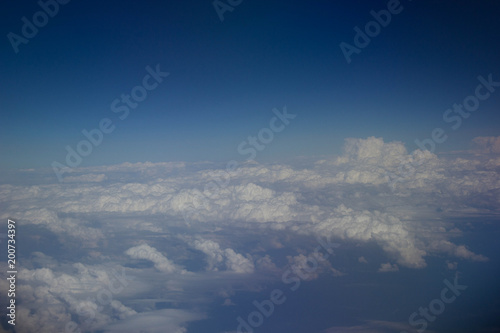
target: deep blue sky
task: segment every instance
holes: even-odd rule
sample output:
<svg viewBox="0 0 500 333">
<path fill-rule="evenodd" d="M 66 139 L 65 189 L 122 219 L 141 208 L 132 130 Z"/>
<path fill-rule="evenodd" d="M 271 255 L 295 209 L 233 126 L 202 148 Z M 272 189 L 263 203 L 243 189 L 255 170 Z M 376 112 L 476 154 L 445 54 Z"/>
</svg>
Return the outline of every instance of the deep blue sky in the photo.
<svg viewBox="0 0 500 333">
<path fill-rule="evenodd" d="M 83 160 L 82 166 L 138 161 L 217 160 L 244 159 L 237 152 L 238 144 L 268 125 L 274 108 L 282 109 L 285 104 L 289 112 L 299 116 L 256 158 L 262 160 L 302 155 L 338 154 L 345 138 L 376 136 L 405 142 L 409 150 L 415 149 L 414 139 L 428 138 L 435 127 L 442 127 L 450 137 L 437 151 L 465 149 L 473 136 L 498 136 L 500 92 L 496 92 L 455 132 L 442 119 L 443 112 L 454 103 L 461 103 L 478 85 L 477 76 L 493 73 L 493 80 L 500 81 L 498 40 L 500 4 L 494 1 L 439 1 L 401 1 L 403 9 L 348 65 L 339 47 L 340 42 L 353 43 L 355 25 L 362 27 L 371 19 L 370 10 L 386 9 L 386 1 L 356 1 L 337 4 L 327 1 L 256 2 L 244 1 L 220 21 L 211 1 L 113 1 L 101 2 L 73 1 L 61 6 L 58 14 L 15 54 L 6 35 L 10 32 L 21 34 L 23 15 L 30 19 L 40 8 L 36 1 L 4 3 L 1 15 L 3 41 L 1 45 L 0 136 L 1 168 L 49 167 L 52 161 L 64 162 L 66 144 L 74 147 L 83 137 L 80 130 L 96 128 L 102 118 L 109 117 L 116 126 L 115 131 L 104 136 L 104 142 Z M 156 66 L 171 74 L 122 122 L 109 108 L 113 100 L 142 82 L 146 66 Z"/>
</svg>

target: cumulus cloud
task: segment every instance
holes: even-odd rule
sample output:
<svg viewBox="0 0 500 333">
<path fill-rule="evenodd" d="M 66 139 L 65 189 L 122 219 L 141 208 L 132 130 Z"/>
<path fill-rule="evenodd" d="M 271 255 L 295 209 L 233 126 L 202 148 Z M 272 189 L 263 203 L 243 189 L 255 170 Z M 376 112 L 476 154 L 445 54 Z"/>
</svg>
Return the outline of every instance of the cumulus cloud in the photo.
<svg viewBox="0 0 500 333">
<path fill-rule="evenodd" d="M 380 265 L 380 269 L 379 267 L 378 272 L 394 272 L 399 271 L 399 269 L 398 265 L 389 263 L 383 263 Z"/>
<path fill-rule="evenodd" d="M 53 210 L 45 208 L 33 207 L 28 208 L 17 212 L 12 216 L 16 216 L 16 220 L 20 221 L 24 224 L 30 224 L 42 226 L 59 236 L 60 241 L 70 241 L 76 239 L 85 247 L 94 248 L 98 247 L 98 244 L 105 239 L 103 232 L 96 228 L 90 226 L 86 226 L 86 221 L 70 217 L 61 217 Z M 33 195 L 37 195 L 38 191 L 33 191 Z M 9 216 L 5 214 L 6 218 Z"/>
<path fill-rule="evenodd" d="M 265 256 L 260 258 L 256 260 L 256 266 L 259 270 L 268 271 L 277 271 L 278 269 L 274 262 L 273 262 L 271 258 L 267 253 Z"/>
<path fill-rule="evenodd" d="M 418 247 L 406 224 L 396 217 L 388 214 L 377 211 L 356 211 L 343 205 L 339 205 L 329 217 L 312 225 L 313 230 L 319 235 L 329 235 L 344 239 L 350 239 L 366 241 L 375 240 L 388 252 L 394 255 L 399 262 L 410 267 L 420 268 L 426 266 L 423 257 L 426 252 Z"/>
<path fill-rule="evenodd" d="M 334 163 L 339 165 L 344 164 L 376 165 L 384 167 L 397 165 L 401 156 L 407 155 L 407 151 L 403 143 L 397 142 L 385 143 L 382 138 L 370 137 L 366 139 L 351 138 L 345 139 L 344 151 L 344 155 L 335 159 Z"/>
<path fill-rule="evenodd" d="M 404 146 L 402 142 L 395 142 L 385 143 L 382 138 L 370 137 L 366 139 L 349 138 L 345 140 L 344 155 L 337 158 L 330 162 L 325 161 L 326 164 L 330 164 L 339 168 L 340 172 L 337 173 L 336 178 L 338 182 L 352 184 L 364 184 L 379 185 L 386 184 L 392 187 L 400 187 L 401 183 L 408 188 L 422 187 L 430 182 L 443 178 L 440 162 L 437 156 L 428 151 L 417 150 L 409 154 Z"/>
<path fill-rule="evenodd" d="M 358 262 L 363 263 L 368 263 L 368 261 L 362 256 L 358 258 Z"/>
<path fill-rule="evenodd" d="M 193 241 L 192 246 L 196 249 L 201 251 L 207 255 L 208 270 L 216 271 L 223 266 L 227 271 L 231 271 L 237 273 L 245 273 L 249 274 L 254 272 L 254 264 L 250 258 L 247 258 L 242 255 L 237 253 L 231 248 L 222 249 L 218 243 L 210 240 L 197 239 Z"/>
<path fill-rule="evenodd" d="M 63 183 L 24 186 L 20 185 L 0 185 L 0 199 L 8 206 L 3 217 L 16 216 L 25 223 L 43 225 L 56 234 L 84 240 L 87 247 L 96 247 L 105 237 L 100 229 L 94 228 L 92 221 L 80 218 L 86 214 L 115 215 L 160 215 L 191 223 L 215 223 L 222 226 L 232 222 L 250 228 L 262 228 L 253 224 L 260 223 L 276 230 L 286 230 L 367 242 L 375 241 L 401 265 L 417 268 L 425 267 L 425 258 L 429 253 L 444 251 L 465 259 L 482 261 L 482 257 L 465 248 L 450 249 L 453 245 L 442 246 L 434 243 L 449 241 L 445 236 L 440 239 L 417 232 L 417 218 L 432 218 L 432 212 L 438 211 L 458 213 L 462 211 L 480 214 L 497 213 L 500 206 L 500 198 L 497 194 L 500 183 L 496 166 L 482 163 L 476 155 L 456 158 L 439 158 L 430 152 L 417 150 L 409 154 L 401 142 L 385 142 L 380 138 L 371 137 L 364 139 L 346 139 L 343 156 L 314 162 L 307 169 L 277 164 L 270 166 L 253 163 L 244 163 L 234 172 L 210 168 L 208 164 L 199 170 L 184 163 L 125 163 L 117 166 L 80 168 L 78 177 L 84 177 L 87 170 L 89 179 L 106 177 L 106 184 L 83 182 L 77 186 Z M 164 228 L 160 223 L 123 221 L 121 225 L 125 228 L 162 232 Z M 483 145 L 495 146 L 497 139 L 476 139 Z M 231 264 L 237 266 L 241 258 L 228 252 L 227 256 L 236 262 Z M 102 218 L 101 223 L 111 223 Z"/>
<path fill-rule="evenodd" d="M 477 137 L 473 139 L 473 143 L 475 144 L 475 149 L 481 153 L 487 153 L 500 154 L 500 137 Z"/>
<path fill-rule="evenodd" d="M 497 216 L 500 211 L 500 190 L 498 146 L 499 138 L 475 138 L 477 148 L 464 154 L 437 155 L 427 151 L 408 152 L 402 142 L 385 142 L 380 138 L 370 137 L 363 139 L 347 138 L 342 156 L 282 164 L 241 163 L 236 171 L 227 171 L 209 163 L 126 163 L 118 165 L 71 169 L 62 183 L 37 170 L 29 170 L 30 176 L 40 173 L 40 182 L 27 184 L 25 180 L 0 185 L 1 219 L 15 217 L 25 228 L 26 237 L 62 247 L 61 256 L 67 251 L 83 259 L 66 267 L 46 253 L 34 252 L 26 263 L 18 288 L 26 303 L 18 311 L 27 318 L 19 330 L 29 331 L 39 326 L 48 332 L 61 330 L 59 323 L 84 316 L 85 312 L 99 307 L 97 300 L 87 300 L 114 281 L 103 267 L 110 260 L 115 260 L 117 270 L 134 264 L 132 260 L 147 260 L 155 266 L 148 272 L 165 303 L 179 304 L 179 294 L 186 298 L 187 284 L 192 289 L 203 279 L 205 287 L 245 278 L 247 274 L 272 276 L 277 271 L 275 253 L 282 253 L 281 261 L 303 270 L 310 264 L 305 255 L 290 255 L 291 237 L 314 239 L 319 236 L 356 244 L 361 248 L 365 245 L 380 247 L 387 258 L 381 259 L 380 272 L 397 270 L 400 266 L 423 269 L 429 256 L 445 257 L 447 267 L 454 270 L 460 260 L 483 262 L 489 259 L 475 251 L 464 237 L 458 244 L 454 239 L 463 227 L 452 220 L 457 216 Z M 114 295 L 105 309 L 97 312 L 90 326 L 120 331 L 121 323 L 134 317 L 141 321 L 157 310 L 154 303 L 129 305 L 121 296 Z M 349 272 L 337 270 L 317 257 L 320 267 L 309 277 L 313 279 L 325 271 L 338 276 Z M 189 311 L 178 314 L 186 321 L 169 321 L 172 329 L 183 331 L 186 322 L 200 317 Z M 367 263 L 366 258 L 357 254 L 353 262 Z M 233 299 L 230 292 L 222 299 Z M 174 312 L 158 312 L 150 315 L 167 314 Z M 195 303 L 202 301 L 190 294 Z M 150 291 L 144 283 L 140 287 Z"/>
<path fill-rule="evenodd" d="M 337 277 L 345 275 L 344 273 L 332 267 L 330 262 L 324 257 L 323 253 L 318 252 L 314 252 L 308 255 L 300 254 L 296 256 L 286 256 L 291 269 L 294 272 L 303 279 L 307 281 L 314 280 L 318 278 L 320 274 L 326 271 L 331 272 L 333 276 Z"/>
<path fill-rule="evenodd" d="M 430 244 L 430 248 L 442 252 L 446 252 L 451 255 L 459 258 L 473 261 L 484 262 L 489 260 L 488 258 L 482 255 L 476 254 L 469 250 L 466 246 L 462 245 L 457 245 L 447 240 L 441 240 L 439 241 L 435 241 Z"/>
<path fill-rule="evenodd" d="M 162 272 L 169 273 L 180 273 L 184 274 L 188 272 L 181 267 L 176 265 L 157 250 L 154 248 L 146 244 L 142 244 L 128 249 L 124 253 L 134 259 L 143 259 L 151 261 L 156 269 Z"/>
<path fill-rule="evenodd" d="M 19 320 L 16 325 L 16 331 L 21 333 L 26 332 L 53 332 L 64 331 L 65 327 L 75 319 L 79 319 L 79 327 L 83 330 L 91 330 L 113 322 L 116 318 L 123 319 L 136 313 L 133 309 L 126 306 L 117 299 L 122 291 L 130 284 L 129 278 L 115 267 L 90 266 L 80 263 L 76 263 L 69 267 L 56 266 L 55 270 L 47 268 L 31 269 L 20 269 L 18 277 L 17 291 L 20 299 L 25 300 L 18 308 L 18 315 L 24 320 Z M 49 257 L 41 253 L 37 255 L 48 261 Z"/>
</svg>

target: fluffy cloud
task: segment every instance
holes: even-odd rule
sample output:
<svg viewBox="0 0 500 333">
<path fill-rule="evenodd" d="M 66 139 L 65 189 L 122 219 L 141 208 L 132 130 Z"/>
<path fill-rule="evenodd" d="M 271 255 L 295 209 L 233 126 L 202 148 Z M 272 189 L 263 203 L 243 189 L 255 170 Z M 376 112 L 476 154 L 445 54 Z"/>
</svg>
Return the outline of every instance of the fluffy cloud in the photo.
<svg viewBox="0 0 500 333">
<path fill-rule="evenodd" d="M 379 267 L 378 272 L 394 272 L 399 271 L 399 269 L 398 265 L 389 263 L 383 263 L 380 265 L 380 269 Z"/>
<path fill-rule="evenodd" d="M 488 258 L 482 255 L 478 255 L 469 250 L 465 245 L 456 245 L 446 240 L 436 241 L 431 243 L 429 247 L 434 250 L 441 252 L 445 252 L 452 256 L 473 261 L 488 261 Z"/>
<path fill-rule="evenodd" d="M 371 137 L 364 139 L 347 139 L 342 156 L 296 163 L 265 165 L 254 162 L 243 163 L 234 171 L 222 170 L 209 163 L 126 163 L 119 165 L 71 169 L 61 184 L 38 170 L 22 171 L 40 175 L 40 182 L 27 185 L 25 180 L 0 185 L 1 219 L 12 218 L 25 227 L 23 235 L 64 249 L 57 260 L 51 257 L 52 253 L 33 252 L 20 272 L 19 291 L 26 303 L 19 307 L 19 314 L 26 318 L 18 328 L 20 333 L 37 329 L 41 332 L 57 331 L 70 320 L 88 321 L 86 328 L 119 331 L 128 326 L 122 324 L 151 320 L 182 333 L 186 323 L 204 315 L 189 309 L 187 298 L 197 306 L 208 299 L 190 292 L 210 287 L 230 304 L 234 290 L 231 284 L 259 276 L 275 276 L 279 269 L 275 263 L 284 262 L 306 269 L 307 256 L 290 254 L 294 245 L 290 238 L 330 237 L 338 241 L 344 240 L 362 248 L 364 244 L 376 245 L 386 253 L 381 262 L 391 261 L 380 266 L 379 272 L 396 271 L 400 267 L 425 268 L 428 256 L 445 257 L 449 269 L 456 269 L 459 260 L 482 262 L 488 260 L 462 238 L 460 244 L 453 240 L 460 232 L 461 225 L 454 222 L 455 216 L 498 216 L 500 209 L 498 138 L 476 138 L 477 149 L 472 152 L 438 155 L 422 151 L 407 152 L 403 144 Z M 144 278 L 134 284 L 134 290 L 148 294 L 143 303 L 128 303 L 125 294 L 115 294 L 101 312 L 99 301 L 93 298 L 111 285 L 116 288 L 116 281 L 105 268 L 111 260 L 116 271 L 126 270 Z M 142 271 L 129 268 L 138 263 L 132 260 L 149 260 L 154 266 L 145 278 Z M 343 275 L 325 261 L 310 279 L 324 272 Z M 186 306 L 181 312 L 166 311 L 171 309 L 158 308 L 155 303 Z M 83 260 L 63 265 L 66 250 Z M 256 291 L 259 287 L 246 282 L 246 288 Z M 354 260 L 363 263 L 368 260 L 358 254 Z M 279 253 L 284 257 L 276 259 L 274 253 Z M 92 321 L 86 319 L 94 311 Z M 142 280 L 153 281 L 150 286 Z"/>
<path fill-rule="evenodd" d="M 326 271 L 330 271 L 335 277 L 346 275 L 338 270 L 332 267 L 329 261 L 325 258 L 323 254 L 319 252 L 313 252 L 307 256 L 303 254 L 300 254 L 296 256 L 287 256 L 288 262 L 293 272 L 294 272 L 304 280 L 313 280 L 318 278 L 320 274 Z"/>
<path fill-rule="evenodd" d="M 473 143 L 475 144 L 475 148 L 481 153 L 487 153 L 500 154 L 500 137 L 477 137 L 473 139 Z"/>
<path fill-rule="evenodd" d="M 277 271 L 278 269 L 274 263 L 273 262 L 270 256 L 266 254 L 265 256 L 260 258 L 256 260 L 256 266 L 259 270 L 268 271 Z"/>
<path fill-rule="evenodd" d="M 396 256 L 398 261 L 404 265 L 417 268 L 426 266 L 423 257 L 427 252 L 417 247 L 414 237 L 409 231 L 408 226 L 396 217 L 376 211 L 363 211 L 357 212 L 343 205 L 339 205 L 333 212 L 330 217 L 312 224 L 312 230 L 318 235 L 329 235 L 344 239 L 351 239 L 365 241 L 373 240 L 378 242 L 386 251 Z"/>
<path fill-rule="evenodd" d="M 134 259 L 143 259 L 151 261 L 154 265 L 155 268 L 162 272 L 171 273 L 179 273 L 184 274 L 188 272 L 180 267 L 176 265 L 154 248 L 146 244 L 142 244 L 128 249 L 125 253 L 129 256 Z"/>
<path fill-rule="evenodd" d="M 87 181 L 76 186 L 64 183 L 31 185 L 0 185 L 0 198 L 7 207 L 2 217 L 15 216 L 24 223 L 43 225 L 56 234 L 85 241 L 87 247 L 95 247 L 106 238 L 101 230 L 92 226 L 94 222 L 84 217 L 90 214 L 125 216 L 136 214 L 147 216 L 161 215 L 190 223 L 208 222 L 223 225 L 235 223 L 248 228 L 262 228 L 256 222 L 277 230 L 289 229 L 298 232 L 362 241 L 375 241 L 401 265 L 418 268 L 425 267 L 425 256 L 433 252 L 446 252 L 461 258 L 478 261 L 485 259 L 470 250 L 445 243 L 449 239 L 416 232 L 421 224 L 417 219 L 432 219 L 435 211 L 485 214 L 498 212 L 500 205 L 498 168 L 494 162 L 497 157 L 480 155 L 439 158 L 434 154 L 417 150 L 409 154 L 401 142 L 386 142 L 379 138 L 371 137 L 366 139 L 346 139 L 343 156 L 314 162 L 310 167 L 301 169 L 288 165 L 267 166 L 254 163 L 245 163 L 233 172 L 201 166 L 191 167 L 183 163 L 141 163 L 104 167 L 80 168 L 76 171 L 78 179 Z M 126 228 L 160 232 L 165 230 L 161 223 L 124 221 L 120 224 Z M 237 255 L 221 249 L 229 261 L 225 264 L 231 267 L 247 266 L 234 269 L 250 271 L 249 265 Z M 483 146 L 494 147 L 498 140 L 494 138 L 476 138 Z M 88 182 L 93 178 L 105 178 L 107 184 Z M 104 219 L 100 223 L 112 223 Z"/>
<path fill-rule="evenodd" d="M 254 272 L 254 264 L 250 258 L 246 258 L 240 254 L 236 253 L 232 248 L 221 249 L 220 244 L 210 240 L 196 239 L 192 244 L 194 248 L 201 251 L 207 255 L 208 270 L 212 270 L 216 271 L 223 266 L 227 271 L 231 271 L 237 273 L 245 273 L 249 274 Z"/>
<path fill-rule="evenodd" d="M 105 237 L 101 230 L 90 226 L 86 226 L 84 221 L 70 217 L 62 217 L 53 210 L 45 208 L 33 207 L 29 207 L 24 210 L 21 209 L 12 215 L 16 217 L 16 219 L 23 222 L 23 224 L 30 224 L 42 226 L 59 236 L 60 241 L 64 242 L 76 239 L 85 247 L 93 248 L 98 247 L 98 243 L 104 240 Z M 9 214 L 4 214 L 5 218 L 8 218 Z M 34 191 L 35 197 L 39 191 Z"/>
<path fill-rule="evenodd" d="M 118 319 L 123 319 L 137 312 L 121 303 L 117 298 L 124 289 L 130 282 L 127 277 L 115 267 L 88 266 L 81 263 L 76 263 L 71 266 L 65 267 L 57 265 L 56 270 L 46 268 L 32 269 L 23 269 L 19 270 L 17 289 L 20 298 L 24 301 L 18 308 L 18 316 L 24 319 L 18 321 L 16 325 L 16 332 L 53 332 L 64 331 L 66 325 L 71 325 L 73 318 L 79 318 L 81 330 L 95 329 L 113 322 Z M 51 258 L 41 253 L 37 255 L 47 260 Z"/>
</svg>

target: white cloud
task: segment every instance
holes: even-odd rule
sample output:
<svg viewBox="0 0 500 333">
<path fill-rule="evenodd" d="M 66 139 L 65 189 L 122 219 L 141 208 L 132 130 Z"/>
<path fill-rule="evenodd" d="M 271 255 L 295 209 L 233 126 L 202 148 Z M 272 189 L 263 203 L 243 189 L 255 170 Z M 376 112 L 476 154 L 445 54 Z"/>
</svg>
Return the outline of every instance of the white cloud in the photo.
<svg viewBox="0 0 500 333">
<path fill-rule="evenodd" d="M 426 252 L 418 247 L 414 238 L 410 232 L 408 226 L 402 221 L 396 217 L 376 211 L 356 211 L 343 205 L 339 205 L 329 217 L 312 225 L 312 229 L 318 236 L 325 235 L 329 235 L 344 239 L 351 239 L 365 241 L 373 240 L 378 242 L 386 251 L 396 256 L 399 263 L 412 267 L 418 268 L 426 266 L 423 257 Z"/>
<path fill-rule="evenodd" d="M 459 263 L 455 262 L 446 261 L 446 267 L 450 270 L 456 270 L 458 266 L 458 264 Z"/>
<path fill-rule="evenodd" d="M 134 259 L 151 261 L 155 268 L 147 271 L 150 284 L 139 282 L 123 293 L 158 291 L 156 297 L 180 305 L 188 299 L 195 304 L 209 302 L 191 291 L 213 286 L 214 294 L 227 291 L 223 299 L 232 299 L 232 282 L 259 275 L 274 278 L 279 260 L 263 252 L 269 250 L 289 254 L 290 237 L 328 237 L 354 243 L 362 249 L 364 244 L 377 245 L 387 254 L 379 271 L 396 271 L 400 267 L 425 268 L 428 256 L 445 257 L 447 268 L 456 269 L 459 260 L 482 262 L 488 260 L 484 255 L 473 252 L 474 248 L 463 237 L 458 245 L 454 239 L 462 225 L 452 222 L 455 216 L 497 216 L 500 212 L 498 138 L 476 138 L 477 149 L 466 154 L 437 155 L 417 150 L 409 153 L 401 142 L 385 142 L 381 138 L 347 139 L 342 156 L 288 164 L 265 165 L 257 163 L 242 163 L 237 171 L 228 173 L 209 163 L 125 163 L 120 165 L 72 169 L 63 183 L 51 182 L 44 176 L 38 184 L 0 184 L 1 219 L 14 218 L 25 227 L 25 237 L 36 237 L 41 242 L 51 242 L 63 249 L 59 255 L 67 261 L 66 249 L 87 257 L 68 266 L 44 253 L 33 252 L 20 273 L 19 291 L 26 303 L 18 310 L 26 319 L 19 327 L 20 332 L 32 331 L 38 327 L 48 332 L 58 331 L 67 320 L 78 317 L 77 308 L 98 309 L 98 301 L 86 299 L 109 285 L 111 279 L 105 268 L 111 259 L 118 271 Z M 148 305 L 127 304 L 125 296 L 119 294 L 101 311 L 97 312 L 91 326 L 119 331 L 122 323 L 133 318 L 159 320 L 155 315 L 175 312 L 156 312 L 155 301 L 147 298 Z M 326 261 L 310 276 L 311 280 L 324 271 L 339 276 L 348 273 L 348 269 L 336 270 Z M 179 313 L 186 321 L 165 321 L 174 329 L 182 331 L 188 321 L 199 316 L 185 312 Z M 289 263 L 306 269 L 307 257 L 299 255 L 288 257 Z M 201 254 L 193 249 L 202 251 L 208 272 L 197 270 Z M 359 263 L 367 263 L 366 257 L 357 255 Z M 258 291 L 258 286 L 246 284 L 246 288 Z M 178 262 L 190 268 L 190 274 Z M 138 275 L 146 273 L 128 269 Z M 216 177 L 224 183 L 217 186 Z M 141 238 L 146 244 L 136 243 Z M 90 266 L 86 260 L 97 263 Z M 182 218 L 187 216 L 189 225 Z"/>
<path fill-rule="evenodd" d="M 0 185 L 0 198 L 6 207 L 2 217 L 16 216 L 25 224 L 40 224 L 65 239 L 69 236 L 84 242 L 86 247 L 95 247 L 106 239 L 101 228 L 94 228 L 91 219 L 84 219 L 90 214 L 101 216 L 101 223 L 112 231 L 120 216 L 164 216 L 170 219 L 182 220 L 186 216 L 189 223 L 208 222 L 222 226 L 232 223 L 247 228 L 269 227 L 275 230 L 290 230 L 300 233 L 325 234 L 340 238 L 366 242 L 375 241 L 401 265 L 418 268 L 425 267 L 425 256 L 435 252 L 447 252 L 465 259 L 478 260 L 484 259 L 470 250 L 458 247 L 451 252 L 448 246 L 435 246 L 436 242 L 449 241 L 445 235 L 438 239 L 430 233 L 421 233 L 423 224 L 417 220 L 432 220 L 436 210 L 458 214 L 462 212 L 482 214 L 499 213 L 500 197 L 496 194 L 500 185 L 496 164 L 484 163 L 482 154 L 441 158 L 429 152 L 416 151 L 408 154 L 402 142 L 386 142 L 379 138 L 370 137 L 366 139 L 347 139 L 343 156 L 314 162 L 308 169 L 295 168 L 290 165 L 263 165 L 256 163 L 243 163 L 236 172 L 229 173 L 223 170 L 211 169 L 209 164 L 196 166 L 199 170 L 185 163 L 128 163 L 106 167 L 78 168 L 79 177 L 106 176 L 106 185 L 100 183 L 23 185 Z M 166 230 L 164 224 L 121 219 L 121 228 L 159 232 Z M 476 139 L 484 145 L 494 145 L 497 139 Z M 229 253 L 234 262 L 228 264 L 237 266 L 241 258 Z M 220 187 L 214 179 L 219 179 Z"/>
<path fill-rule="evenodd" d="M 113 322 L 117 318 L 123 319 L 135 314 L 134 310 L 121 303 L 118 299 L 120 292 L 126 287 L 128 282 L 121 277 L 117 266 L 105 268 L 98 266 L 88 266 L 81 263 L 75 263 L 72 268 L 60 266 L 54 267 L 55 270 L 44 268 L 30 270 L 25 268 L 19 271 L 17 289 L 19 298 L 25 301 L 16 309 L 23 320 L 17 320 L 16 329 L 19 333 L 28 332 L 53 332 L 64 331 L 65 325 L 75 318 L 79 318 L 81 330 L 94 329 Z"/>
<path fill-rule="evenodd" d="M 378 272 L 394 272 L 399 271 L 399 269 L 398 265 L 389 263 L 383 263 L 380 265 L 380 269 L 379 267 Z"/>
<path fill-rule="evenodd" d="M 268 271 L 277 271 L 278 269 L 276 265 L 273 262 L 271 258 L 267 253 L 265 256 L 260 258 L 256 260 L 256 266 L 259 270 Z"/>
<path fill-rule="evenodd" d="M 176 265 L 162 254 L 154 248 L 146 244 L 142 244 L 128 249 L 125 253 L 129 256 L 134 259 L 143 259 L 151 261 L 156 269 L 162 272 L 171 273 L 179 273 L 184 274 L 188 272 L 182 268 Z"/>
<path fill-rule="evenodd" d="M 207 255 L 208 270 L 212 270 L 216 271 L 224 265 L 226 270 L 238 273 L 245 273 L 249 274 L 254 272 L 254 264 L 250 258 L 247 258 L 242 255 L 237 253 L 231 248 L 222 249 L 218 243 L 210 240 L 197 239 L 192 242 L 192 246 L 196 249 L 201 251 Z"/>
<path fill-rule="evenodd" d="M 304 280 L 314 280 L 318 278 L 320 274 L 326 271 L 330 271 L 333 275 L 333 276 L 337 277 L 345 275 L 344 273 L 332 267 L 330 262 L 324 257 L 323 253 L 319 252 L 313 252 L 308 255 L 300 254 L 296 256 L 286 256 L 291 269 L 294 272 Z"/>
<path fill-rule="evenodd" d="M 487 153 L 500 154 L 500 137 L 477 137 L 473 139 L 473 143 L 475 144 L 475 149 L 481 153 Z"/>
<path fill-rule="evenodd" d="M 438 241 L 430 243 L 430 248 L 436 251 L 445 252 L 453 256 L 463 259 L 474 261 L 483 262 L 488 261 L 488 258 L 482 255 L 478 255 L 469 250 L 466 246 L 462 245 L 458 245 L 454 244 L 447 240 L 442 240 Z"/>
</svg>

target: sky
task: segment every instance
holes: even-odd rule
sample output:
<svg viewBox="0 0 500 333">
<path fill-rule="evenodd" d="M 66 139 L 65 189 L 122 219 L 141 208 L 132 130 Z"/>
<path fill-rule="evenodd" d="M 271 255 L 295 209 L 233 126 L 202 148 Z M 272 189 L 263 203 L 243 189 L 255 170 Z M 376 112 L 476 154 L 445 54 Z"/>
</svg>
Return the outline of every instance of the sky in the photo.
<svg viewBox="0 0 500 333">
<path fill-rule="evenodd" d="M 1 309 L 16 299 L 15 324 L 2 312 L 0 331 L 10 332 L 265 333 L 500 332 L 499 244 L 500 202 L 500 120 L 499 3 L 495 1 L 402 1 L 298 2 L 229 0 L 168 2 L 43 0 L 6 3 L 0 15 L 3 41 L 0 45 L 0 177 Z M 7 243 L 16 245 L 16 296 L 9 296 L 7 249 Z M 15 221 L 15 238 L 8 230 L 9 220 Z"/>
<path fill-rule="evenodd" d="M 343 42 L 354 45 L 355 27 L 363 27 L 373 19 L 370 11 L 387 10 L 387 3 L 360 1 L 340 5 L 319 1 L 308 3 L 292 1 L 285 4 L 273 1 L 260 4 L 243 2 L 231 11 L 224 11 L 222 23 L 212 3 L 198 2 L 126 2 L 87 3 L 72 1 L 60 6 L 58 12 L 27 44 L 17 43 L 18 54 L 7 37 L 2 44 L 2 144 L 2 168 L 50 167 L 53 161 L 64 161 L 66 144 L 74 147 L 84 138 L 80 131 L 96 128 L 102 118 L 110 118 L 117 126 L 81 165 L 93 165 L 147 161 L 153 162 L 214 160 L 225 161 L 238 157 L 236 146 L 257 130 L 267 125 L 273 108 L 288 107 L 290 113 L 299 115 L 291 130 L 281 133 L 270 149 L 262 152 L 260 159 L 272 160 L 300 155 L 320 155 L 340 153 L 344 138 L 373 136 L 402 141 L 412 150 L 417 148 L 413 140 L 428 138 L 434 128 L 441 127 L 449 133 L 449 139 L 438 147 L 439 151 L 458 150 L 474 137 L 497 135 L 499 94 L 493 94 L 455 133 L 442 118 L 444 111 L 474 92 L 479 75 L 498 78 L 498 4 L 493 1 L 456 5 L 452 2 L 401 2 L 397 14 L 391 14 L 391 19 L 359 54 L 353 53 L 349 65 L 339 45 Z M 111 102 L 142 82 L 147 66 L 157 66 L 171 74 L 122 122 L 111 109 Z M 5 36 L 12 32 L 22 38 L 23 17 L 31 18 L 41 7 L 34 1 L 8 4 L 2 14 L 2 31 Z"/>
</svg>

